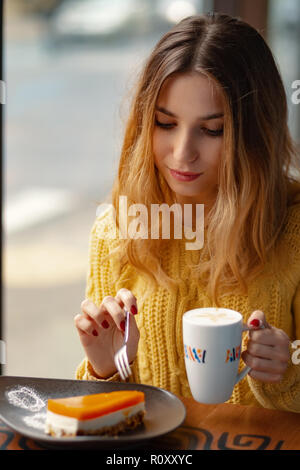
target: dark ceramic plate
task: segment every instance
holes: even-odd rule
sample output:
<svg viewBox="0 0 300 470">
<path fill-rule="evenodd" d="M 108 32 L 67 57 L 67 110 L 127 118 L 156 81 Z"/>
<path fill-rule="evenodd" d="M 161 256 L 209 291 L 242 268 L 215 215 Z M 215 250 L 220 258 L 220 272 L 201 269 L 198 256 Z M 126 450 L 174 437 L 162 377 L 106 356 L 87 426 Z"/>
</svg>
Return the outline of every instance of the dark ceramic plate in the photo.
<svg viewBox="0 0 300 470">
<path fill-rule="evenodd" d="M 23 377 L 0 376 L 0 418 L 13 430 L 37 442 L 41 445 L 51 448 L 76 448 L 80 449 L 95 448 L 99 449 L 125 447 L 133 447 L 141 444 L 146 440 L 158 437 L 175 429 L 183 423 L 186 413 L 184 405 L 176 396 L 165 390 L 151 386 L 140 384 L 113 382 L 103 382 Z M 48 399 L 62 397 L 117 391 L 118 390 L 137 390 L 145 392 L 145 401 L 146 413 L 143 425 L 136 429 L 115 437 L 101 436 L 78 436 L 70 438 L 64 437 L 58 438 L 50 436 L 44 433 L 44 426 Z"/>
</svg>

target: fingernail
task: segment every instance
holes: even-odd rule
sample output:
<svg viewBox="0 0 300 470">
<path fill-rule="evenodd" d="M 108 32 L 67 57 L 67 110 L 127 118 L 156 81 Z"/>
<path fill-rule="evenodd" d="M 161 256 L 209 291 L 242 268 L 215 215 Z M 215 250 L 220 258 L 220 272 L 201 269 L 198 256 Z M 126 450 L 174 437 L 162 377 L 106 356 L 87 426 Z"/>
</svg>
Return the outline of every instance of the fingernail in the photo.
<svg viewBox="0 0 300 470">
<path fill-rule="evenodd" d="M 137 313 L 137 307 L 136 309 L 135 305 L 132 305 L 130 310 L 133 315 L 136 315 Z"/>
<path fill-rule="evenodd" d="M 109 329 L 109 324 L 107 320 L 104 320 L 101 324 L 103 328 L 107 329 L 108 327 Z"/>
<path fill-rule="evenodd" d="M 98 332 L 95 330 L 94 329 L 92 333 L 93 335 L 94 336 L 98 336 Z"/>
<path fill-rule="evenodd" d="M 256 319 L 253 319 L 250 323 L 251 326 L 258 328 L 260 325 L 260 320 Z"/>
<path fill-rule="evenodd" d="M 122 331 L 125 331 L 125 320 L 122 320 L 120 324 L 120 329 L 121 327 Z"/>
</svg>

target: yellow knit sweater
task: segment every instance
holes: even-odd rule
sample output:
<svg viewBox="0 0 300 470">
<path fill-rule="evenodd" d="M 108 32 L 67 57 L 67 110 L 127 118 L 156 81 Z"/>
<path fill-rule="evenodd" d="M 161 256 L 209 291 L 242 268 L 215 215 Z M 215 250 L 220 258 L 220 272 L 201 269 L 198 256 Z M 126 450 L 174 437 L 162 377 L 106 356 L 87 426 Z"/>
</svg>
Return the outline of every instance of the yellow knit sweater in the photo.
<svg viewBox="0 0 300 470">
<path fill-rule="evenodd" d="M 144 300 L 140 301 L 145 288 L 145 278 L 137 273 L 132 266 L 127 265 L 120 272 L 118 261 L 112 257 L 103 263 L 103 259 L 116 243 L 105 235 L 113 229 L 112 211 L 108 210 L 96 218 L 91 231 L 90 239 L 89 268 L 87 278 L 86 296 L 99 306 L 106 295 L 115 296 L 118 290 L 124 287 L 132 291 L 137 299 L 138 313 L 135 318 L 140 332 L 140 338 L 137 356 L 133 364 L 133 374 L 130 379 L 131 382 L 153 385 L 170 391 L 179 396 L 191 397 L 185 369 L 182 335 L 182 316 L 185 311 L 199 307 L 208 307 L 212 305 L 204 290 L 190 278 L 187 261 L 197 262 L 199 251 L 185 250 L 183 242 L 180 250 L 172 248 L 172 243 L 164 254 L 163 265 L 169 275 L 174 278 L 180 278 L 180 285 L 175 295 L 161 286 L 157 286 L 156 290 Z M 250 285 L 248 295 L 230 294 L 222 298 L 222 307 L 239 311 L 246 322 L 252 312 L 258 309 L 264 311 L 268 323 L 285 331 L 292 341 L 300 338 L 300 185 L 293 184 L 293 202 L 289 205 L 287 221 L 282 236 L 282 241 L 288 252 L 292 254 L 293 262 L 269 276 L 260 277 Z M 295 349 L 290 348 L 290 360 L 282 382 L 274 384 L 264 383 L 247 376 L 235 386 L 232 396 L 228 402 L 236 404 L 259 406 L 272 409 L 300 412 L 300 367 L 292 357 Z M 103 380 L 96 376 L 88 359 L 84 358 L 76 371 L 76 379 Z M 105 380 L 120 381 L 118 373 Z M 118 271 L 118 282 L 112 283 L 112 277 Z M 245 365 L 241 359 L 240 369 Z M 243 338 L 243 350 L 246 344 Z"/>
</svg>

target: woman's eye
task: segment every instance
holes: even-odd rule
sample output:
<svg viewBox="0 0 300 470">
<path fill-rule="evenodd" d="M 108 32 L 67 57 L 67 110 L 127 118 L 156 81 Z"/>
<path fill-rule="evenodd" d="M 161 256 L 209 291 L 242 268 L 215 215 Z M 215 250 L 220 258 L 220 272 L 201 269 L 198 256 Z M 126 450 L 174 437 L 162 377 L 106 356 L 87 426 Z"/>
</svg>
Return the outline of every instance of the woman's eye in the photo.
<svg viewBox="0 0 300 470">
<path fill-rule="evenodd" d="M 223 127 L 219 129 L 215 130 L 213 130 L 203 127 L 201 127 L 201 132 L 202 132 L 207 135 L 213 137 L 217 137 L 223 135 Z M 165 123 L 161 122 L 157 119 L 155 119 L 155 125 L 163 129 L 172 129 L 177 124 L 173 123 Z"/>
<path fill-rule="evenodd" d="M 210 136 L 216 137 L 219 136 L 223 135 L 223 126 L 222 128 L 215 130 L 214 130 L 209 129 L 205 128 L 200 129 L 206 134 Z"/>
<path fill-rule="evenodd" d="M 163 123 L 159 121 L 156 118 L 155 120 L 155 125 L 159 126 L 160 127 L 165 129 L 169 129 L 173 127 L 175 125 L 172 123 Z"/>
</svg>

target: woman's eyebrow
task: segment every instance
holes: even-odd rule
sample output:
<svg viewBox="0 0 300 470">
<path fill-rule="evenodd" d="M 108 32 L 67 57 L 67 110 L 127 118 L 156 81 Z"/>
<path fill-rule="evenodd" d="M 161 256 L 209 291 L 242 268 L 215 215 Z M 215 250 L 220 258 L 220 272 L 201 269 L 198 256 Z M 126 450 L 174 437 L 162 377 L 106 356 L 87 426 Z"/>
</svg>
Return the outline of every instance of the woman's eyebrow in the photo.
<svg viewBox="0 0 300 470">
<path fill-rule="evenodd" d="M 199 117 L 198 120 L 210 120 L 219 118 L 224 116 L 225 115 L 221 112 L 217 113 L 214 113 Z M 156 110 L 165 114 L 172 117 L 177 118 L 177 117 L 175 114 L 168 110 L 162 107 L 156 107 Z"/>
</svg>

